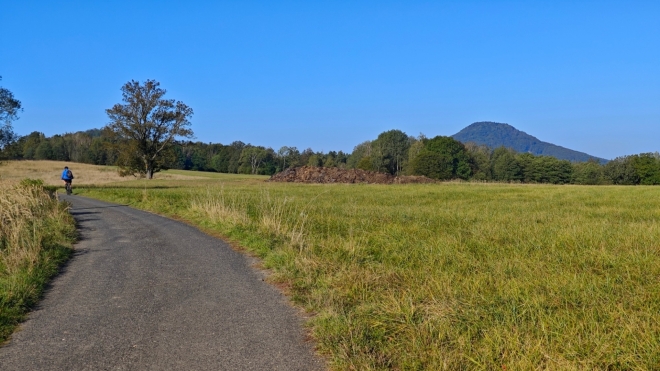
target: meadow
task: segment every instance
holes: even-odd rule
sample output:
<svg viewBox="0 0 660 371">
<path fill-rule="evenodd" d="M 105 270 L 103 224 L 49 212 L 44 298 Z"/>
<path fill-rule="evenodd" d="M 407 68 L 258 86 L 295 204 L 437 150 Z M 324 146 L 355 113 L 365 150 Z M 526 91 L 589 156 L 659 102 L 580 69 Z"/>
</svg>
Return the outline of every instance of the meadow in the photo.
<svg viewBox="0 0 660 371">
<path fill-rule="evenodd" d="M 267 177 L 176 171 L 156 175 L 172 179 L 136 180 L 75 187 L 75 194 L 123 203 L 186 221 L 211 234 L 227 239 L 238 249 L 257 256 L 271 273 L 269 280 L 287 293 L 295 304 L 311 314 L 307 324 L 319 352 L 329 360 L 331 368 L 339 370 L 395 369 L 416 370 L 531 370 L 645 370 L 660 369 L 660 203 L 658 187 L 571 186 L 455 183 L 398 185 L 316 185 L 266 182 Z"/>
<path fill-rule="evenodd" d="M 423 185 L 323 185 L 268 183 L 264 177 L 195 173 L 207 179 L 136 181 L 79 189 L 82 195 L 123 203 L 187 221 L 208 232 L 230 239 L 234 245 L 262 258 L 263 265 L 272 271 L 270 280 L 287 292 L 295 303 L 312 314 L 308 329 L 334 370 L 390 369 L 469 370 L 478 369 L 647 370 L 660 368 L 660 201 L 656 187 L 518 185 L 454 183 Z"/>
<path fill-rule="evenodd" d="M 0 164 L 0 179 L 18 182 L 24 179 L 37 179 L 42 180 L 45 185 L 62 186 L 61 176 L 64 166 L 68 166 L 73 172 L 75 177 L 74 181 L 74 185 L 79 185 L 104 184 L 118 182 L 123 182 L 136 179 L 133 177 L 121 177 L 118 173 L 117 168 L 113 166 L 100 166 L 80 163 L 56 161 L 44 160 L 22 160 L 20 161 L 6 161 Z M 155 176 L 159 179 L 175 180 L 192 179 L 197 177 L 184 174 L 178 174 L 163 172 Z"/>
</svg>

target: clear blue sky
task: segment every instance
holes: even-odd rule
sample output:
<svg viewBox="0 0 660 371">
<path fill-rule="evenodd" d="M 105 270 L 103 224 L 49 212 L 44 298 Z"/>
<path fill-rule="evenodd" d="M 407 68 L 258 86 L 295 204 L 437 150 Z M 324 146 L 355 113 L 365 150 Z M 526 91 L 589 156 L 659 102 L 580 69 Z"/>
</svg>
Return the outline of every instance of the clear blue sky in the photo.
<svg viewBox="0 0 660 371">
<path fill-rule="evenodd" d="M 13 128 L 22 135 L 38 130 L 48 135 L 103 127 L 108 120 L 104 110 L 121 101 L 120 87 L 129 80 L 156 79 L 168 92 L 167 97 L 183 101 L 195 110 L 192 122 L 197 141 L 227 144 L 236 140 L 277 149 L 284 145 L 319 151 L 341 150 L 351 152 L 354 146 L 387 130 L 399 129 L 411 135 L 451 135 L 475 121 L 505 122 L 538 138 L 604 158 L 660 150 L 660 1 L 651 1 L 260 1 L 24 1 L 4 1 L 0 10 L 0 31 L 3 37 L 0 62 L 1 86 L 12 90 L 25 109 Z"/>
</svg>

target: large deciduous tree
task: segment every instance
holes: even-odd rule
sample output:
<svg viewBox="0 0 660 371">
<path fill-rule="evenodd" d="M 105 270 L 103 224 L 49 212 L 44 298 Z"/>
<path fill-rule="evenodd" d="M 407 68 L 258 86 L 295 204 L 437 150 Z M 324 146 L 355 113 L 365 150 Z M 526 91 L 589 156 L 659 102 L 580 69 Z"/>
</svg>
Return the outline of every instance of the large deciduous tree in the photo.
<svg viewBox="0 0 660 371">
<path fill-rule="evenodd" d="M 464 145 L 451 137 L 437 136 L 433 138 L 424 140 L 424 146 L 413 159 L 411 165 L 411 173 L 417 175 L 424 175 L 433 178 L 443 180 L 458 178 L 463 179 L 468 179 L 472 174 L 468 153 Z"/>
<path fill-rule="evenodd" d="M 174 141 L 178 138 L 189 138 L 193 137 L 190 120 L 194 110 L 181 102 L 162 98 L 166 93 L 165 89 L 160 88 L 160 83 L 153 80 L 148 80 L 143 83 L 131 80 L 121 88 L 123 104 L 117 104 L 106 111 L 111 121 L 104 129 L 111 135 L 118 150 L 117 164 L 120 168 L 123 175 L 144 175 L 149 179 L 153 179 L 153 174 L 161 169 L 171 153 Z"/>
<path fill-rule="evenodd" d="M 373 149 L 376 156 L 372 157 L 372 161 L 374 161 L 374 168 L 380 171 L 385 171 L 393 175 L 400 175 L 405 163 L 407 162 L 408 152 L 411 142 L 411 138 L 403 132 L 399 130 L 391 130 L 386 132 L 381 133 L 378 137 L 372 144 Z"/>
</svg>

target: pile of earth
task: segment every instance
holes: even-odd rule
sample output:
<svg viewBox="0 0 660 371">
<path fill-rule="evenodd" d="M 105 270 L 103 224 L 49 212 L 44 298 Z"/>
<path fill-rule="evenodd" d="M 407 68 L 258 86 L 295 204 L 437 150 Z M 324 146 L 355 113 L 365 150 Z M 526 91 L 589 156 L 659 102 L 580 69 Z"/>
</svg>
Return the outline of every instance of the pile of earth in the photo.
<svg viewBox="0 0 660 371">
<path fill-rule="evenodd" d="M 381 184 L 398 184 L 421 183 L 433 183 L 437 181 L 424 176 L 396 176 L 389 174 L 363 170 L 359 169 L 342 169 L 334 167 L 315 167 L 305 166 L 303 167 L 289 168 L 279 173 L 272 175 L 269 181 L 278 182 L 319 183 L 358 183 Z"/>
</svg>

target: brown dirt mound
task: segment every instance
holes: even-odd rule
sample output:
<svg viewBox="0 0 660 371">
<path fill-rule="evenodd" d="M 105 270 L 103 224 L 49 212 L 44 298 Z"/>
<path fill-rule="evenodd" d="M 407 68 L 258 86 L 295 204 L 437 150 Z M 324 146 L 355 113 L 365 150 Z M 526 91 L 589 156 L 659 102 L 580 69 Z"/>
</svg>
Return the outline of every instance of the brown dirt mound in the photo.
<svg viewBox="0 0 660 371">
<path fill-rule="evenodd" d="M 358 183 L 381 184 L 397 184 L 420 183 L 433 183 L 437 181 L 423 176 L 397 176 L 358 169 L 346 169 L 303 166 L 305 167 L 289 168 L 282 172 L 273 175 L 269 180 L 275 182 L 319 183 Z"/>
</svg>

